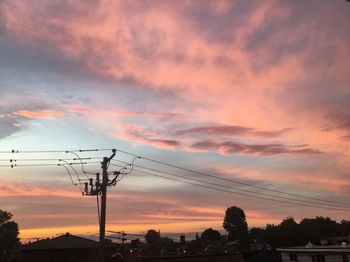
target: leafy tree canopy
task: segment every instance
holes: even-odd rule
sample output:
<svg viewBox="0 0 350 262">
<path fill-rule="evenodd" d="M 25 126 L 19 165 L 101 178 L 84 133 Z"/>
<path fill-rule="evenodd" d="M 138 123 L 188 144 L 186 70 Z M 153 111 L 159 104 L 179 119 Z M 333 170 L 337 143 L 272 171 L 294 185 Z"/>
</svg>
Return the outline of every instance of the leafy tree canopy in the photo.
<svg viewBox="0 0 350 262">
<path fill-rule="evenodd" d="M 211 228 L 207 228 L 209 229 L 204 230 L 202 234 L 201 235 L 201 239 L 205 241 L 212 241 L 219 240 L 221 239 L 221 235 L 218 231 Z"/>
<path fill-rule="evenodd" d="M 228 232 L 228 236 L 230 240 L 238 240 L 240 250 L 241 249 L 245 249 L 249 248 L 249 238 L 248 225 L 246 221 L 246 217 L 244 211 L 240 208 L 236 206 L 231 206 L 233 207 L 230 207 L 226 210 L 223 225 L 224 229 Z"/>
<path fill-rule="evenodd" d="M 251 237 L 254 242 L 261 242 L 268 243 L 275 247 L 292 246 L 301 246 L 305 245 L 310 241 L 314 244 L 320 244 L 320 241 L 329 237 L 342 236 L 350 235 L 350 221 L 342 220 L 340 224 L 328 217 L 304 218 L 298 224 L 293 217 L 286 217 L 280 224 L 276 225 L 267 224 L 266 229 L 259 229 L 251 228 L 250 233 Z"/>
<path fill-rule="evenodd" d="M 19 241 L 18 237 L 19 231 L 17 222 L 11 221 L 13 215 L 9 212 L 1 210 L 0 211 L 0 254 L 4 254 L 4 251 L 8 254 L 12 249 L 18 245 Z"/>
<path fill-rule="evenodd" d="M 228 232 L 230 238 L 234 240 L 235 240 L 239 239 L 242 235 L 243 234 L 247 234 L 248 232 L 248 226 L 246 221 L 246 217 L 244 211 L 240 208 L 235 206 L 231 206 L 233 207 L 230 207 L 226 210 L 223 225 L 224 229 Z"/>
<path fill-rule="evenodd" d="M 151 245 L 159 244 L 161 239 L 160 234 L 160 233 L 155 230 L 151 229 L 149 230 L 148 230 L 145 236 L 146 242 Z"/>
</svg>

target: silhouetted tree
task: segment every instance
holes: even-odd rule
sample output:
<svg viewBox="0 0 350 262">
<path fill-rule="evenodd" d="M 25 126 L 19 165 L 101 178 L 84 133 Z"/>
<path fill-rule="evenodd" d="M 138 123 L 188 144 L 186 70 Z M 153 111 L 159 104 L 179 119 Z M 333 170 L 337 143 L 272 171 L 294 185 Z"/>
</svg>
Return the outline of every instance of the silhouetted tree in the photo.
<svg viewBox="0 0 350 262">
<path fill-rule="evenodd" d="M 263 228 L 254 227 L 249 230 L 251 240 L 255 243 L 263 243 L 261 244 L 267 243 L 266 230 Z"/>
<path fill-rule="evenodd" d="M 307 218 L 303 219 L 300 223 L 300 229 L 303 233 L 304 238 L 303 238 L 305 242 L 311 241 L 315 244 L 320 244 L 320 240 L 323 238 L 329 237 L 338 236 L 342 235 L 341 228 L 339 224 L 338 225 L 336 221 L 332 220 L 328 217 L 318 217 L 314 218 Z"/>
<path fill-rule="evenodd" d="M 198 241 L 200 240 L 198 233 L 196 231 L 196 236 L 195 240 Z"/>
<path fill-rule="evenodd" d="M 172 247 L 174 242 L 173 239 L 172 239 L 168 237 L 163 237 L 159 240 L 161 241 L 161 246 L 164 248 L 168 248 Z"/>
<path fill-rule="evenodd" d="M 231 206 L 233 207 L 230 207 L 226 210 L 223 225 L 224 228 L 228 233 L 229 240 L 238 240 L 238 245 L 239 249 L 248 249 L 249 247 L 249 239 L 248 226 L 246 221 L 246 217 L 244 211 L 240 208 L 235 206 Z"/>
<path fill-rule="evenodd" d="M 350 235 L 350 221 L 348 220 L 342 220 L 340 224 L 340 229 L 342 236 L 345 236 Z"/>
<path fill-rule="evenodd" d="M 252 239 L 257 239 L 259 235 L 265 235 L 265 241 L 274 247 L 306 245 L 310 240 L 314 244 L 320 244 L 320 241 L 329 237 L 342 236 L 350 235 L 350 221 L 343 220 L 339 223 L 327 217 L 305 218 L 298 224 L 293 217 L 287 217 L 279 225 L 272 225 L 268 224 L 265 229 L 255 230 L 251 230 Z"/>
<path fill-rule="evenodd" d="M 282 221 L 280 225 L 280 229 L 283 233 L 284 237 L 288 239 L 292 245 L 296 245 L 300 244 L 300 239 L 299 234 L 298 225 L 294 218 L 292 217 L 287 217 Z"/>
<path fill-rule="evenodd" d="M 146 242 L 151 245 L 155 245 L 160 243 L 161 237 L 160 238 L 160 233 L 152 229 L 151 229 L 149 230 L 148 230 L 145 236 Z"/>
<path fill-rule="evenodd" d="M 105 238 L 105 244 L 109 245 L 113 243 L 112 241 L 113 240 L 109 238 Z"/>
<path fill-rule="evenodd" d="M 266 237 L 271 245 L 276 247 L 277 246 L 286 246 L 305 245 L 304 242 L 303 238 L 300 237 L 300 231 L 299 226 L 296 222 L 293 217 L 287 217 L 278 225 L 272 225 L 268 224 L 266 228 Z"/>
<path fill-rule="evenodd" d="M 139 239 L 133 239 L 135 240 L 131 240 L 131 248 L 138 248 L 140 244 L 141 243 Z"/>
<path fill-rule="evenodd" d="M 221 235 L 218 231 L 211 228 L 207 228 L 209 229 L 204 230 L 202 234 L 201 235 L 201 239 L 205 241 L 212 241 L 221 240 Z"/>
<path fill-rule="evenodd" d="M 18 224 L 16 222 L 12 221 L 11 220 L 13 215 L 9 212 L 4 211 L 0 209 L 0 256 L 5 253 L 8 254 L 19 244 L 18 234 L 19 234 Z"/>
<path fill-rule="evenodd" d="M 198 234 L 199 233 L 196 233 L 195 244 L 196 248 L 200 249 L 202 246 L 201 240 Z"/>
</svg>

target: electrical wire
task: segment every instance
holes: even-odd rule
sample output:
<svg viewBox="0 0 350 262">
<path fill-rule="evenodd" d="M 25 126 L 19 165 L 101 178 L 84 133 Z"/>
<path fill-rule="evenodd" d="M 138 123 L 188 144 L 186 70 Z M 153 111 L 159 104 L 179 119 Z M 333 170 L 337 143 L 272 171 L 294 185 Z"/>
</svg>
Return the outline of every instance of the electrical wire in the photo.
<svg viewBox="0 0 350 262">
<path fill-rule="evenodd" d="M 53 163 L 49 163 L 47 164 L 16 164 L 4 165 L 0 165 L 0 167 L 8 168 L 21 167 L 43 167 L 56 166 L 58 165 Z M 83 162 L 83 164 L 94 164 L 99 162 Z M 68 165 L 80 165 L 80 163 L 68 163 Z"/>
<path fill-rule="evenodd" d="M 67 152 L 70 153 L 76 156 L 80 162 L 82 171 L 84 175 L 88 178 L 88 177 L 84 169 L 84 164 L 83 166 L 82 158 L 76 153 L 72 151 Z"/>
<path fill-rule="evenodd" d="M 101 226 L 101 218 L 100 209 L 99 198 L 99 194 L 96 194 L 97 207 L 98 217 L 99 226 Z"/>
<path fill-rule="evenodd" d="M 133 166 L 137 167 L 151 171 L 160 173 L 177 177 L 197 182 L 205 183 L 210 185 L 223 187 L 226 188 L 235 190 L 254 194 L 259 195 L 277 198 L 305 203 L 313 204 L 322 205 L 326 207 L 331 206 L 343 207 L 347 207 L 348 206 L 333 204 L 329 204 L 321 203 L 313 201 L 304 200 L 287 197 L 279 196 L 274 195 L 245 189 L 229 186 L 215 183 L 198 179 L 184 176 L 176 174 L 151 168 L 145 167 L 139 165 L 135 165 Z M 120 162 L 125 162 L 118 160 L 114 160 Z M 110 165 L 114 165 L 116 164 L 112 164 Z"/>
<path fill-rule="evenodd" d="M 12 164 L 14 165 L 11 165 L 11 167 L 44 167 L 53 166 L 57 166 L 57 164 L 18 164 L 20 165 L 16 164 Z"/>
<path fill-rule="evenodd" d="M 142 159 L 138 156 L 137 156 L 135 157 L 134 157 L 131 163 L 125 162 L 124 163 L 126 164 L 125 167 L 130 166 L 131 166 L 130 172 L 129 170 L 126 174 L 125 172 L 125 175 L 129 174 L 133 171 L 135 164 L 133 163 L 137 160 L 135 159 Z M 116 161 L 118 161 L 117 159 Z"/>
<path fill-rule="evenodd" d="M 86 161 L 82 163 L 85 165 L 90 164 L 99 164 L 102 162 L 97 161 L 93 161 L 89 162 Z M 80 165 L 80 163 L 73 163 L 71 164 L 76 164 Z"/>
<path fill-rule="evenodd" d="M 76 150 L 16 150 L 4 151 L 0 151 L 0 154 L 12 154 L 29 153 L 60 153 L 79 152 L 98 152 L 107 151 L 111 151 L 114 149 L 78 149 Z"/>
<path fill-rule="evenodd" d="M 65 163 L 72 169 L 76 176 L 79 182 L 81 181 L 81 180 L 78 173 L 72 165 L 66 161 L 64 160 L 62 160 L 60 161 Z"/>
<path fill-rule="evenodd" d="M 0 159 L 0 162 L 18 162 L 23 161 L 27 162 L 44 161 L 58 161 L 62 160 L 71 161 L 76 161 L 80 159 L 76 158 L 68 158 L 64 159 L 56 158 L 49 158 L 45 159 L 35 158 L 30 159 L 26 158 L 27 159 Z M 82 160 L 88 160 L 101 159 L 98 157 L 88 157 L 84 158 L 79 158 Z"/>
<path fill-rule="evenodd" d="M 342 207 L 346 208 L 346 206 L 337 205 L 333 205 L 320 203 L 309 201 L 284 197 L 267 194 L 259 192 L 252 191 L 239 188 L 232 187 L 224 185 L 214 183 L 197 179 L 174 174 L 167 172 L 162 171 L 135 165 L 135 167 L 140 167 L 144 169 L 161 173 L 189 180 L 206 184 L 210 184 L 209 185 L 222 187 L 238 191 L 245 192 L 256 195 L 261 195 L 275 198 L 282 199 L 304 203 L 307 203 L 320 205 L 320 207 L 328 208 L 329 207 Z M 140 173 L 140 170 L 136 170 L 139 171 Z M 350 208 L 349 210 L 346 211 L 350 211 Z M 118 166 L 120 165 L 115 165 Z"/>
<path fill-rule="evenodd" d="M 139 158 L 140 157 L 134 157 L 134 159 L 130 162 L 132 163 L 121 161 L 118 162 L 122 162 L 126 165 L 122 166 L 117 166 L 120 167 L 119 171 L 116 171 L 112 173 L 116 176 L 108 183 L 108 185 L 112 185 L 114 186 L 119 182 L 127 175 L 131 173 L 133 171 L 134 165 L 135 160 Z M 131 166 L 130 171 L 126 172 L 122 172 L 123 170 L 125 171 L 127 170 L 129 166 Z M 109 165 L 113 165 L 116 166 L 113 164 L 111 164 L 111 161 L 109 161 L 108 166 L 109 168 Z"/>
<path fill-rule="evenodd" d="M 112 180 L 114 185 L 122 179 L 126 175 L 130 173 L 137 167 L 151 171 L 173 176 L 183 179 L 190 180 L 195 182 L 204 183 L 216 187 L 220 187 L 221 191 L 225 188 L 248 193 L 247 195 L 254 197 L 258 197 L 256 195 L 271 197 L 274 199 L 266 198 L 261 198 L 268 200 L 277 201 L 275 198 L 283 199 L 288 201 L 277 200 L 280 202 L 284 202 L 293 201 L 293 204 L 296 204 L 303 205 L 299 202 L 320 205 L 316 208 L 325 208 L 326 205 L 328 209 L 335 209 L 333 207 L 349 207 L 350 205 L 345 203 L 300 195 L 273 189 L 239 181 L 237 180 L 225 178 L 199 171 L 194 170 L 164 162 L 134 154 L 129 152 L 117 149 L 116 151 L 129 155 L 134 156 L 134 158 L 131 163 L 113 159 L 113 161 L 121 162 L 127 164 L 124 166 L 120 166 L 121 168 L 118 175 Z M 56 161 L 65 162 L 67 166 L 63 165 L 68 171 L 67 165 L 73 170 L 77 177 L 78 181 L 81 181 L 78 173 L 71 165 L 81 165 L 82 171 L 89 180 L 88 173 L 93 174 L 95 173 L 88 172 L 84 169 L 84 165 L 100 163 L 95 161 L 84 162 L 81 160 L 87 160 L 100 159 L 97 157 L 91 157 L 85 158 L 81 157 L 76 153 L 81 152 L 86 152 L 109 151 L 114 149 L 86 149 L 84 150 L 81 149 L 77 150 L 49 150 L 27 151 L 20 151 L 16 150 L 6 151 L 0 151 L 0 153 L 9 153 L 13 154 L 28 153 L 69 153 L 74 154 L 77 158 L 67 159 L 53 159 L 48 158 L 28 159 L 8 159 L 10 160 L 0 159 L 3 162 L 9 161 L 10 163 L 14 162 L 16 164 L 6 165 L 0 165 L 0 167 L 39 167 L 56 166 L 58 165 L 49 163 L 45 164 L 17 164 L 17 161 Z M 141 159 L 174 168 L 208 177 L 217 179 L 262 190 L 295 197 L 302 198 L 302 199 L 297 199 L 283 196 L 279 196 L 230 186 L 215 183 L 187 177 L 156 169 L 134 164 L 136 159 Z M 122 170 L 127 170 L 127 166 L 131 166 L 130 171 L 122 172 Z M 66 162 L 70 160 L 79 161 L 79 163 L 71 162 L 72 163 Z M 229 192 L 238 194 L 238 192 L 233 192 L 228 190 L 224 190 Z M 138 170 L 134 170 L 138 172 L 150 173 Z M 152 175 L 162 177 L 151 172 Z M 341 211 L 350 211 L 350 210 L 341 209 Z M 74 184 L 70 173 L 69 173 L 73 184 Z M 319 202 L 311 201 L 311 200 L 316 200 Z M 302 200 L 303 199 L 310 199 L 310 200 Z M 112 165 L 117 166 L 119 165 L 110 164 Z M 170 177 L 164 177 L 168 179 Z M 190 183 L 187 180 L 186 183 Z"/>
<path fill-rule="evenodd" d="M 58 164 L 58 166 L 61 166 L 65 168 L 69 175 L 73 185 L 76 186 L 78 186 L 80 192 L 83 193 L 83 189 L 81 188 L 81 184 L 80 182 L 76 183 L 74 181 L 72 175 L 69 170 L 65 164 Z M 70 167 L 72 166 L 67 165 Z"/>
<path fill-rule="evenodd" d="M 346 209 L 335 208 L 327 207 L 316 206 L 299 203 L 275 199 L 271 198 L 261 197 L 255 195 L 247 194 L 248 193 L 235 192 L 228 190 L 223 189 L 205 185 L 195 183 L 181 180 L 151 173 L 150 172 L 142 171 L 134 169 L 134 171 L 148 175 L 159 177 L 165 179 L 183 183 L 201 187 L 215 190 L 232 194 L 254 198 L 261 200 L 261 199 L 271 201 L 288 204 L 307 207 L 323 209 L 330 210 L 341 211 L 345 211 L 349 212 L 350 210 Z"/>
<path fill-rule="evenodd" d="M 70 179 L 72 183 L 72 185 L 76 186 L 76 185 L 69 170 L 66 166 L 67 165 L 62 164 L 58 164 L 58 166 L 61 166 L 65 168 L 69 175 Z"/>
<path fill-rule="evenodd" d="M 137 236 L 144 237 L 145 235 L 144 234 L 140 234 L 126 233 L 124 231 L 124 235 L 127 236 L 129 235 L 133 236 Z M 107 231 L 108 233 L 121 234 L 123 233 L 119 231 Z"/>
<path fill-rule="evenodd" d="M 347 206 L 350 206 L 349 204 L 336 201 L 327 200 L 323 199 L 296 194 L 282 191 L 264 187 L 259 186 L 248 183 L 243 182 L 236 180 L 225 178 L 199 171 L 194 170 L 187 168 L 182 167 L 164 162 L 145 157 L 140 156 L 129 152 L 117 149 L 117 151 L 118 151 L 125 154 L 137 157 L 139 157 L 139 159 L 143 159 L 151 162 L 163 165 L 174 168 L 193 173 L 217 179 L 228 182 L 230 182 L 263 190 L 264 190 L 281 194 L 288 195 L 301 198 L 315 200 L 325 202 Z"/>
</svg>

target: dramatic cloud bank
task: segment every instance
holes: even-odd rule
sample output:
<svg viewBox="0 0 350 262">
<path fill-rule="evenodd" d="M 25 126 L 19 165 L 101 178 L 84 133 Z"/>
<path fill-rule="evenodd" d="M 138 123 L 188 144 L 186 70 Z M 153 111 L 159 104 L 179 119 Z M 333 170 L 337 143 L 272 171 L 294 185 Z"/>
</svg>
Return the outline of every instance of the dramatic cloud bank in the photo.
<svg viewBox="0 0 350 262">
<path fill-rule="evenodd" d="M 350 172 L 350 61 L 347 57 L 350 52 L 350 4 L 346 1 L 246 1 L 242 0 L 164 1 L 147 0 L 143 1 L 65 0 L 44 1 L 1 0 L 0 6 L 0 151 L 12 149 L 67 149 L 78 148 L 115 147 L 180 165 L 259 185 L 326 199 L 339 199 L 346 202 L 350 196 L 349 176 Z M 110 222 L 112 227 L 121 222 L 132 231 L 141 231 L 157 222 L 160 228 L 172 230 L 177 227 L 194 232 L 202 225 L 221 226 L 220 215 L 228 205 L 237 205 L 245 208 L 252 223 L 261 225 L 287 216 L 332 215 L 337 219 L 345 218 L 345 212 L 314 212 L 307 208 L 292 209 L 288 206 L 274 205 L 261 207 L 251 199 L 223 197 L 220 192 L 209 193 L 211 200 L 199 189 L 194 196 L 193 187 L 164 181 L 159 178 L 147 179 L 143 177 L 136 179 L 126 177 L 123 190 L 110 197 L 121 198 L 115 214 L 122 212 L 125 219 L 112 214 Z M 44 171 L 33 168 L 24 170 L 31 176 L 24 176 L 20 169 L 5 169 L 11 156 L 1 156 L 0 183 L 5 184 L 0 193 L 1 204 L 15 213 L 26 236 L 39 232 L 56 232 L 68 227 L 81 233 L 95 229 L 95 211 L 88 200 L 81 200 L 65 187 L 55 189 L 53 185 L 62 179 L 65 170 L 54 167 Z M 77 211 L 90 217 L 83 226 L 78 216 L 70 223 L 60 218 Z M 91 171 L 99 170 L 98 162 Z M 19 178 L 25 185 L 17 184 Z M 136 200 L 129 200 L 134 193 Z M 41 158 L 58 157 L 50 155 Z M 45 182 L 46 188 L 39 185 Z"/>
</svg>

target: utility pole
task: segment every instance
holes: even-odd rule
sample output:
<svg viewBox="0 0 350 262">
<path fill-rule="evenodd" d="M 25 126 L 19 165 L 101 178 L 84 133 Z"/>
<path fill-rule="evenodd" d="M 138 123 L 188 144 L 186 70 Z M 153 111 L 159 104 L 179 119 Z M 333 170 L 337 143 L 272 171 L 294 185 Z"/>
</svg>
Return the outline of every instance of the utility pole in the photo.
<svg viewBox="0 0 350 262">
<path fill-rule="evenodd" d="M 104 262 L 105 260 L 105 230 L 106 216 L 107 188 L 109 180 L 107 171 L 109 163 L 115 155 L 117 150 L 113 149 L 113 153 L 109 158 L 105 157 L 104 156 L 101 168 L 102 166 L 102 184 L 99 185 L 99 189 L 101 193 L 101 204 L 100 225 L 100 229 L 99 250 L 99 260 L 100 262 Z"/>
<path fill-rule="evenodd" d="M 119 232 L 113 231 L 108 231 L 108 232 L 117 234 L 122 235 L 117 237 L 113 236 L 111 236 L 109 237 L 113 239 L 117 239 L 121 240 L 121 251 L 123 256 L 125 255 L 124 248 L 124 244 L 127 239 L 126 240 L 125 236 L 129 235 L 123 231 L 117 231 Z"/>
<path fill-rule="evenodd" d="M 122 242 L 122 255 L 124 256 L 125 255 L 124 252 L 124 241 L 127 240 L 123 237 L 127 235 L 123 232 L 125 231 L 122 231 L 122 240 L 121 238 Z"/>
<path fill-rule="evenodd" d="M 101 200 L 100 221 L 100 229 L 99 248 L 100 248 L 99 253 L 100 262 L 104 262 L 105 254 L 105 232 L 106 212 L 106 203 L 107 187 L 108 179 L 107 170 L 108 158 L 104 156 L 102 164 L 103 175 L 102 173 L 101 195 Z"/>
<path fill-rule="evenodd" d="M 124 241 L 127 240 L 123 237 L 127 234 L 124 233 L 124 231 L 122 231 L 122 248 L 124 244 Z"/>
<path fill-rule="evenodd" d="M 122 172 L 118 171 L 113 172 L 114 178 L 110 180 L 109 179 L 107 170 L 110 162 L 116 154 L 116 149 L 113 149 L 111 157 L 104 157 L 101 163 L 102 173 L 102 182 L 100 182 L 100 175 L 98 172 L 96 175 L 96 179 L 95 184 L 92 178 L 89 179 L 89 182 L 84 183 L 84 191 L 82 194 L 86 196 L 97 196 L 97 199 L 101 194 L 101 207 L 99 211 L 99 227 L 100 231 L 99 240 L 99 253 L 98 262 L 105 262 L 105 234 L 106 218 L 107 186 L 115 186 L 117 182 L 116 182 L 118 177 Z"/>
</svg>

